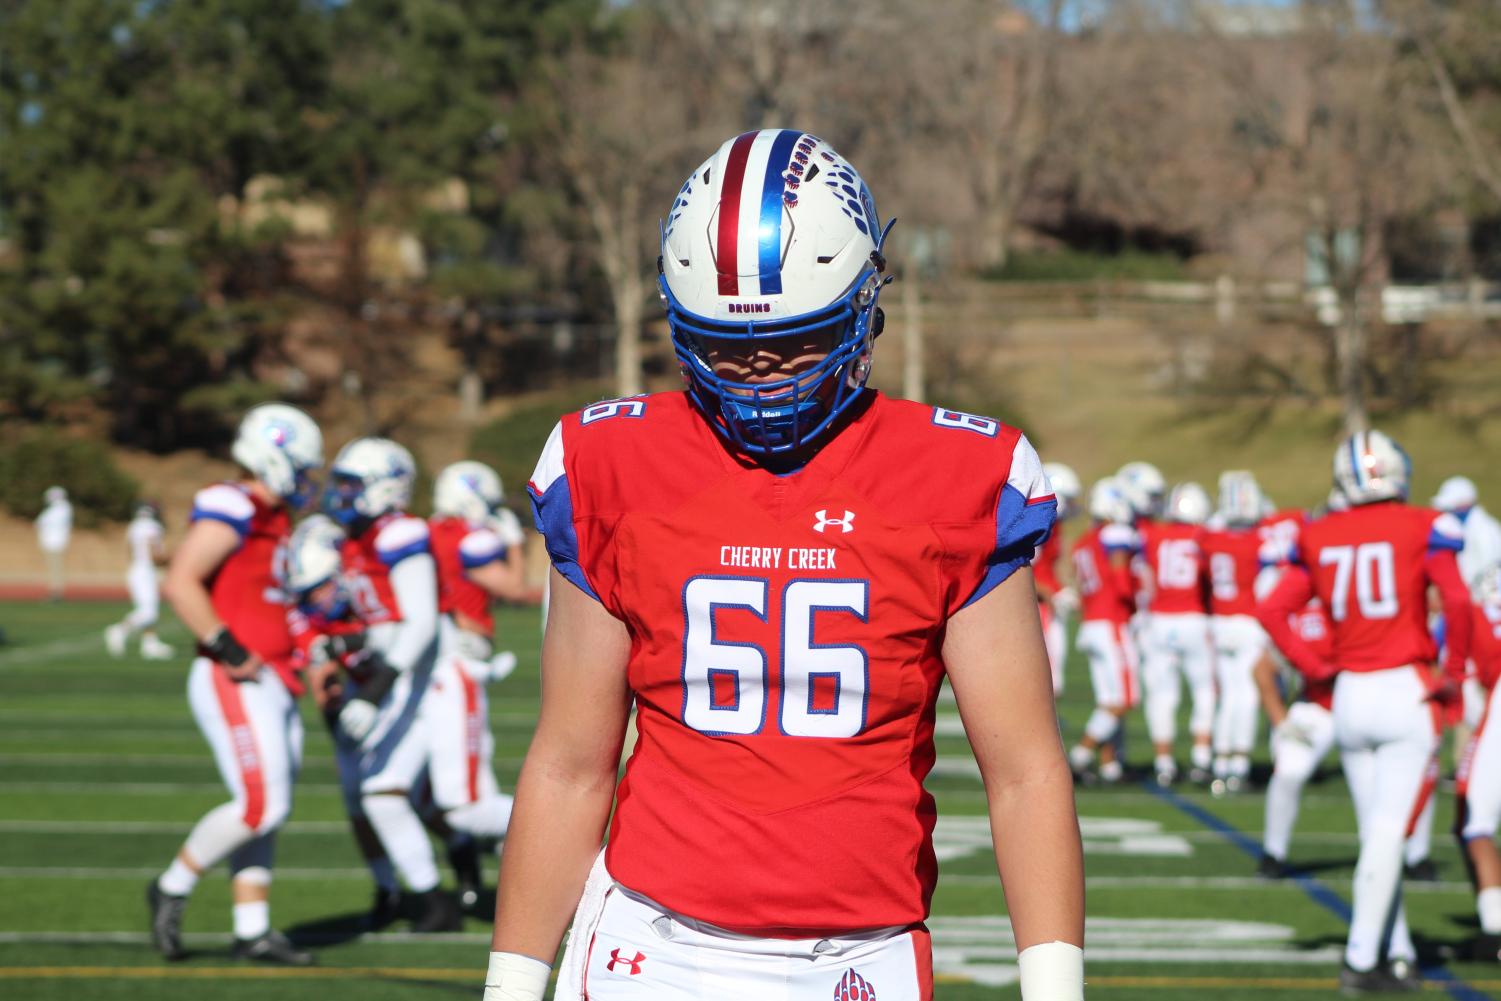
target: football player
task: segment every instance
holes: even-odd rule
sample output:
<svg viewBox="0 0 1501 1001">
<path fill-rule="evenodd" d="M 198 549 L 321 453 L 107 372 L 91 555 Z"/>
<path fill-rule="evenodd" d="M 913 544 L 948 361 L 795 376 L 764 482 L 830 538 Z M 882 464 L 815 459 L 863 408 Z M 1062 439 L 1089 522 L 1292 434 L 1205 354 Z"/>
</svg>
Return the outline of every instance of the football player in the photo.
<svg viewBox="0 0 1501 1001">
<path fill-rule="evenodd" d="M 1164 522 L 1147 522 L 1142 530 L 1143 558 L 1150 576 L 1148 615 L 1142 650 L 1145 708 L 1149 733 L 1154 746 L 1154 771 L 1158 785 L 1167 786 L 1177 779 L 1178 768 L 1173 752 L 1182 676 L 1188 683 L 1192 704 L 1189 727 L 1192 740 L 1191 777 L 1196 782 L 1207 782 L 1212 761 L 1211 739 L 1215 709 L 1214 657 L 1207 611 L 1207 574 L 1201 540 L 1211 512 L 1211 501 L 1202 487 L 1191 482 L 1175 485 L 1167 502 Z"/>
<path fill-rule="evenodd" d="M 1501 819 L 1501 723 L 1492 718 L 1501 711 L 1496 705 L 1497 680 L 1501 678 L 1501 567 L 1492 567 L 1474 581 L 1473 637 L 1472 654 L 1479 682 L 1487 692 L 1487 709 L 1462 756 L 1456 778 L 1458 804 L 1455 825 L 1475 891 L 1480 933 L 1472 947 L 1472 959 L 1489 962 L 1501 962 L 1501 855 L 1494 840 Z"/>
<path fill-rule="evenodd" d="M 1051 668 L 1055 698 L 1061 695 L 1064 687 L 1067 655 L 1067 619 L 1079 609 L 1077 591 L 1063 584 L 1058 570 L 1063 558 L 1062 536 L 1058 526 L 1034 554 L 1033 566 L 1039 601 L 1039 611 L 1043 626 Z M 1082 489 L 1079 479 L 1071 468 L 1060 463 L 1044 463 L 1043 470 L 1053 487 L 1057 501 L 1057 525 L 1075 516 Z"/>
<path fill-rule="evenodd" d="M 1428 781 L 1445 718 L 1457 719 L 1464 668 L 1470 644 L 1470 602 L 1454 557 L 1462 545 L 1462 528 L 1454 516 L 1406 504 L 1411 464 L 1396 442 L 1377 430 L 1352 434 L 1334 453 L 1333 478 L 1352 506 L 1303 526 L 1297 558 L 1259 608 L 1261 620 L 1279 648 L 1311 683 L 1335 678 L 1332 709 L 1343 766 L 1356 809 L 1360 848 L 1354 883 L 1353 915 L 1340 981 L 1350 991 L 1390 991 L 1415 987 L 1415 957 L 1400 896 L 1404 840 L 1432 790 Z M 1329 611 L 1333 634 L 1333 658 L 1323 659 L 1291 629 L 1288 618 L 1316 595 Z M 1452 630 L 1441 673 L 1430 670 L 1437 651 L 1427 627 L 1428 585 L 1437 587 Z"/>
<path fill-rule="evenodd" d="M 801 131 L 767 130 L 732 138 L 683 185 L 663 226 L 660 288 L 688 390 L 599 403 L 564 418 L 553 431 L 529 487 L 554 568 L 544 646 L 541 719 L 523 768 L 503 864 L 486 998 L 540 1000 L 571 911 L 575 922 L 556 997 L 823 1001 L 841 989 L 897 998 L 932 998 L 931 949 L 923 923 L 937 872 L 930 838 L 936 807 L 921 785 L 934 759 L 933 710 L 947 674 L 991 795 L 990 816 L 1028 1001 L 1082 998 L 1082 862 L 1070 781 L 1059 738 L 1030 562 L 1053 522 L 1055 503 L 1037 456 L 1020 432 L 990 419 L 888 398 L 865 388 L 880 317 L 884 232 L 860 175 L 824 142 Z M 632 701 L 640 734 L 617 791 L 618 755 Z M 608 848 L 584 890 L 609 819 Z"/>
<path fill-rule="evenodd" d="M 125 619 L 106 628 L 104 634 L 107 649 L 112 656 L 121 657 L 132 634 L 140 633 L 140 654 L 144 660 L 170 660 L 174 652 L 172 647 L 160 640 L 156 633 L 159 605 L 158 567 L 166 564 L 167 556 L 163 541 L 164 531 L 156 506 L 148 503 L 139 506 L 126 530 L 126 540 L 130 555 L 126 578 L 128 590 L 134 607 Z"/>
<path fill-rule="evenodd" d="M 1211 627 L 1215 648 L 1215 665 L 1218 688 L 1218 704 L 1213 731 L 1214 754 L 1212 791 L 1217 795 L 1239 791 L 1250 775 L 1250 755 L 1256 740 L 1258 716 L 1258 694 L 1252 670 L 1267 648 L 1266 636 L 1256 617 L 1255 583 L 1261 568 L 1260 553 L 1262 541 L 1257 530 L 1263 511 L 1262 495 L 1254 477 L 1247 471 L 1229 471 L 1220 475 L 1217 527 L 1204 535 L 1202 546 L 1209 572 Z"/>
<path fill-rule="evenodd" d="M 1121 780 L 1124 770 L 1113 743 L 1126 713 L 1137 704 L 1139 687 L 1136 648 L 1128 627 L 1135 605 L 1135 586 L 1130 567 L 1140 545 L 1131 504 L 1115 479 L 1110 476 L 1093 484 L 1087 507 L 1093 524 L 1075 542 L 1071 552 L 1074 574 L 1081 600 L 1081 623 L 1075 642 L 1088 658 L 1096 706 L 1085 726 L 1082 737 L 1069 752 L 1069 763 L 1076 774 L 1084 775 L 1099 754 L 1099 778 L 1111 783 Z"/>
<path fill-rule="evenodd" d="M 303 732 L 295 701 L 303 685 L 292 669 L 293 644 L 275 571 L 278 555 L 289 534 L 290 512 L 312 498 L 315 487 L 309 475 L 324 463 L 319 426 L 299 410 L 282 404 L 268 404 L 250 410 L 240 423 L 231 454 L 243 474 L 238 480 L 205 487 L 195 496 L 188 530 L 168 566 L 164 590 L 179 618 L 199 641 L 188 682 L 189 703 L 233 798 L 200 818 L 167 870 L 146 887 L 153 942 L 166 959 L 183 958 L 180 927 L 187 900 L 203 872 L 227 857 L 232 875 L 234 946 L 237 956 L 302 966 L 312 959 L 269 926 L 269 892 L 275 832 L 289 815 L 293 783 L 300 763 Z"/>
<path fill-rule="evenodd" d="M 437 576 L 426 521 L 407 514 L 416 473 L 415 461 L 406 448 L 385 438 L 360 438 L 345 444 L 333 461 L 324 501 L 325 510 L 348 533 L 339 553 L 354 615 L 366 625 L 366 646 L 381 656 L 376 669 L 349 690 L 336 719 L 345 739 L 336 742 L 336 757 L 348 808 L 354 818 L 367 820 L 400 878 L 421 903 L 414 932 L 455 931 L 463 921 L 456 901 L 442 890 L 433 850 L 411 798 L 428 765 L 429 743 L 420 712 L 439 660 Z M 371 868 L 378 885 L 377 912 L 394 892 L 391 874 L 378 865 Z"/>
</svg>

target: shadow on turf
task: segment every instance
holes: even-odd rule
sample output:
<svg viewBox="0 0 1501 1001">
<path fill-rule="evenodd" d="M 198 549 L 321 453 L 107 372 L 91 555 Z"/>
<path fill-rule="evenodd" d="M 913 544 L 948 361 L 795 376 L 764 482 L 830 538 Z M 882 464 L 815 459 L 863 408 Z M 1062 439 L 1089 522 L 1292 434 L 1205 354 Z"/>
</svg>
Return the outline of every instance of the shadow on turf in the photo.
<svg viewBox="0 0 1501 1001">
<path fill-rule="evenodd" d="M 384 927 L 371 926 L 368 912 L 363 911 L 338 914 L 299 923 L 287 928 L 284 933 L 298 946 L 313 948 L 326 948 L 339 946 L 356 940 L 368 933 L 387 931 L 399 932 L 405 930 L 409 922 L 417 917 L 411 898 L 404 897 L 394 922 Z M 493 889 L 485 889 L 480 892 L 477 904 L 466 916 L 487 923 L 492 922 L 495 909 L 495 894 Z"/>
</svg>

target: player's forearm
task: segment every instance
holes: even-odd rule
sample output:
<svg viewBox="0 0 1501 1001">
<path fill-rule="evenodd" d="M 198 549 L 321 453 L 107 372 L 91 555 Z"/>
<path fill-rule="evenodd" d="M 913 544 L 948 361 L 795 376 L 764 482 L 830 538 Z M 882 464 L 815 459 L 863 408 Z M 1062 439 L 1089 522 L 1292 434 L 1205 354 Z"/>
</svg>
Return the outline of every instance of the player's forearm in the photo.
<svg viewBox="0 0 1501 1001">
<path fill-rule="evenodd" d="M 513 952 L 551 963 L 579 900 L 589 870 L 601 846 L 615 788 L 616 773 L 612 767 L 588 776 L 562 767 L 530 752 L 519 778 L 517 793 L 499 876 L 492 948 L 496 951 Z"/>
<path fill-rule="evenodd" d="M 197 639 L 206 640 L 219 630 L 223 624 L 214 608 L 210 594 L 201 581 L 169 572 L 161 590 L 178 617 Z"/>
<path fill-rule="evenodd" d="M 1084 941 L 1084 882 L 1081 838 L 1073 796 L 1073 781 L 1062 755 L 1016 779 L 988 785 L 989 811 L 996 856 L 1018 952 L 1037 944 L 1059 941 L 1082 946 Z"/>
<path fill-rule="evenodd" d="M 1269 725 L 1273 727 L 1280 725 L 1286 715 L 1286 708 L 1280 691 L 1276 682 L 1276 663 L 1269 654 L 1264 653 L 1253 668 L 1253 676 L 1262 706 L 1268 718 Z"/>
</svg>

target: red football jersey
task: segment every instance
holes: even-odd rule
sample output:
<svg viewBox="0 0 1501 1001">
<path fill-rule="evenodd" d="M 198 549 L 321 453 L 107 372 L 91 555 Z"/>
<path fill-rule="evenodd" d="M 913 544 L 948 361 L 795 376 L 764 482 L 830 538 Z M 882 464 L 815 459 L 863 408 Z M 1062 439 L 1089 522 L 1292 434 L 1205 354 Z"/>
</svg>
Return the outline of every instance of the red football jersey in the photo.
<svg viewBox="0 0 1501 1001">
<path fill-rule="evenodd" d="M 431 551 L 427 522 L 414 516 L 393 512 L 379 518 L 358 536 L 345 540 L 340 549 L 344 570 L 356 615 L 367 625 L 402 621 L 403 616 L 390 581 L 390 569 L 407 556 Z"/>
<path fill-rule="evenodd" d="M 1281 565 L 1287 562 L 1296 550 L 1302 527 L 1307 520 L 1307 513 L 1299 509 L 1288 509 L 1269 516 L 1258 525 L 1256 531 L 1261 541 L 1260 562 L 1263 566 Z"/>
<path fill-rule="evenodd" d="M 466 520 L 456 517 L 434 517 L 429 520 L 431 546 L 438 573 L 440 613 L 459 613 L 481 625 L 486 635 L 493 633 L 494 620 L 491 596 L 466 576 L 469 570 L 506 557 L 507 548 L 497 534 L 489 528 L 470 526 Z"/>
<path fill-rule="evenodd" d="M 1480 602 L 1475 604 L 1472 619 L 1473 626 L 1471 655 L 1476 667 L 1476 677 L 1488 689 L 1493 688 L 1501 674 L 1501 602 Z"/>
<path fill-rule="evenodd" d="M 1323 660 L 1332 659 L 1334 650 L 1332 625 L 1327 610 L 1319 599 L 1311 599 L 1300 611 L 1289 617 L 1294 632 Z M 1302 699 L 1332 710 L 1334 679 L 1310 680 L 1305 677 Z"/>
<path fill-rule="evenodd" d="M 1062 589 L 1063 585 L 1058 572 L 1058 566 L 1062 558 L 1063 549 L 1061 534 L 1056 532 L 1049 535 L 1046 541 L 1035 552 L 1033 562 L 1033 567 L 1036 583 L 1040 596 L 1050 597 Z"/>
<path fill-rule="evenodd" d="M 1202 536 L 1202 549 L 1207 563 L 1210 585 L 1210 612 L 1216 616 L 1255 615 L 1256 605 L 1254 583 L 1261 568 L 1260 551 L 1262 540 L 1256 528 L 1210 530 Z"/>
<path fill-rule="evenodd" d="M 1100 523 L 1090 527 L 1075 542 L 1071 553 L 1078 590 L 1081 598 L 1081 621 L 1103 620 L 1116 623 L 1125 623 L 1129 621 L 1136 608 L 1134 579 L 1128 569 L 1124 571 L 1112 565 L 1111 556 L 1118 553 L 1135 554 L 1139 546 L 1138 536 L 1133 528 L 1115 523 Z"/>
<path fill-rule="evenodd" d="M 1018 431 L 992 420 L 868 394 L 849 424 L 797 472 L 778 476 L 731 454 L 682 392 L 602 402 L 564 418 L 552 433 L 529 488 L 538 525 L 557 570 L 624 622 L 632 636 L 627 678 L 636 700 L 638 737 L 617 794 L 606 859 L 615 879 L 671 909 L 746 934 L 803 937 L 924 920 L 937 873 L 931 841 L 936 805 L 922 784 L 934 761 L 933 713 L 944 669 L 939 654 L 947 618 L 1028 563 L 1053 523 L 1056 505 L 1036 454 Z"/>
<path fill-rule="evenodd" d="M 1382 502 L 1355 507 L 1308 523 L 1302 528 L 1298 551 L 1300 561 L 1310 575 L 1314 592 L 1329 610 L 1334 636 L 1334 662 L 1343 670 L 1374 671 L 1416 663 L 1432 663 L 1437 651 L 1427 626 L 1428 615 L 1426 557 L 1432 549 L 1458 551 L 1462 546 L 1463 528 L 1453 516 L 1397 502 Z"/>
<path fill-rule="evenodd" d="M 295 695 L 303 689 L 290 662 L 295 648 L 286 618 L 286 601 L 278 575 L 283 547 L 290 535 L 290 517 L 285 507 L 268 505 L 242 483 L 221 483 L 204 488 L 195 495 L 190 521 L 215 520 L 231 526 L 241 539 L 239 547 L 226 558 L 207 583 L 215 613 L 238 641 L 276 671 Z"/>
<path fill-rule="evenodd" d="M 1142 531 L 1143 553 L 1151 582 L 1148 610 L 1154 613 L 1203 613 L 1207 611 L 1205 562 L 1202 547 L 1203 529 L 1199 526 L 1169 522 L 1150 522 Z"/>
</svg>

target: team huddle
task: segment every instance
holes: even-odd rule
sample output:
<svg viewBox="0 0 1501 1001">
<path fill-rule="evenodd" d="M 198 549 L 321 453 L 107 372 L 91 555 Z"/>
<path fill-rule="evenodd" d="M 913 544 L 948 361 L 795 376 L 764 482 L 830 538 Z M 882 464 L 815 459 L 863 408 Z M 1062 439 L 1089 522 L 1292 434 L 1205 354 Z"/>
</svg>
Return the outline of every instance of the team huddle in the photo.
<svg viewBox="0 0 1501 1001">
<path fill-rule="evenodd" d="M 417 468 L 408 450 L 384 438 L 357 438 L 337 453 L 322 508 L 292 528 L 293 513 L 314 499 L 311 473 L 323 465 L 322 432 L 308 416 L 287 405 L 267 404 L 246 414 L 231 451 L 243 477 L 206 487 L 195 495 L 188 531 L 169 563 L 164 588 L 178 615 L 200 641 L 188 682 L 189 703 L 233 799 L 201 817 L 166 871 L 146 888 L 153 939 L 166 958 L 182 958 L 180 918 L 202 872 L 226 860 L 232 876 L 235 952 L 249 958 L 303 966 L 312 959 L 270 926 L 269 897 L 276 834 L 289 815 L 305 737 L 296 701 L 309 688 L 329 729 L 350 826 L 375 883 L 372 927 L 395 920 L 402 886 L 413 896 L 415 932 L 456 930 L 479 892 L 479 851 L 506 835 L 512 803 L 495 782 L 484 684 L 509 675 L 516 658 L 492 648 L 492 600 L 530 600 L 521 578 L 521 525 L 506 508 L 499 476 L 479 462 L 460 462 L 444 469 L 436 479 L 433 518 L 408 515 Z M 445 842 L 459 881 L 458 897 L 442 891 L 429 830 Z M 123 644 L 123 625 L 106 636 L 112 647 Z"/>
<path fill-rule="evenodd" d="M 1461 476 L 1445 482 L 1430 509 L 1407 504 L 1410 462 L 1390 437 L 1373 430 L 1348 437 L 1333 456 L 1334 488 L 1321 509 L 1277 511 L 1245 470 L 1222 473 L 1217 505 L 1197 483 L 1167 487 L 1156 468 L 1138 461 L 1093 485 L 1086 504 L 1091 524 L 1072 546 L 1071 561 L 1077 594 L 1060 581 L 1061 547 L 1054 537 L 1036 556 L 1039 596 L 1050 633 L 1055 689 L 1062 689 L 1063 616 L 1079 608 L 1078 647 L 1088 656 L 1096 706 L 1069 758 L 1076 773 L 1086 781 L 1120 782 L 1123 772 L 1116 748 L 1128 710 L 1143 704 L 1156 782 L 1167 787 L 1180 777 L 1173 751 L 1182 682 L 1191 695 L 1189 778 L 1224 796 L 1244 788 L 1262 709 L 1272 726 L 1273 772 L 1267 788 L 1262 876 L 1283 877 L 1301 790 L 1327 752 L 1337 744 L 1357 814 L 1361 845 L 1341 987 L 1354 992 L 1414 989 L 1417 957 L 1402 910 L 1400 876 L 1432 868 L 1428 860 L 1441 737 L 1446 727 L 1462 723 L 1471 731 L 1458 767 L 1458 834 L 1476 887 L 1481 933 L 1473 948 L 1477 959 L 1501 959 L 1501 861 L 1493 841 L 1501 815 L 1501 743 L 1487 711 L 1501 665 L 1501 528 L 1478 506 L 1474 485 Z M 1053 465 L 1048 472 L 1066 516 L 1083 491 L 1071 470 Z M 1279 653 L 1300 680 L 1298 696 L 1286 703 Z"/>
</svg>

